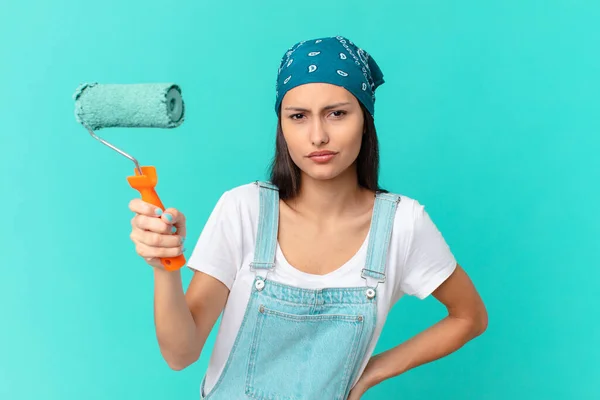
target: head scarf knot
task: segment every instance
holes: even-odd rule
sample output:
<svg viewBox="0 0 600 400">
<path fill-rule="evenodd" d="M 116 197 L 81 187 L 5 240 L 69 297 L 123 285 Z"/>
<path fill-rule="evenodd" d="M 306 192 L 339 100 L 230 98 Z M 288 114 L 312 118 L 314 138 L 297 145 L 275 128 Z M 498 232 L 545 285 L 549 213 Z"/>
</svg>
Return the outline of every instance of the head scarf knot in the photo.
<svg viewBox="0 0 600 400">
<path fill-rule="evenodd" d="M 275 111 L 279 113 L 281 102 L 286 92 L 293 88 L 306 83 L 328 83 L 344 87 L 356 97 L 373 116 L 374 114 L 375 92 L 377 87 L 384 83 L 383 74 L 376 62 L 367 52 L 357 46 L 353 42 L 342 36 L 336 36 L 302 41 L 297 43 L 289 49 L 282 58 L 278 71 L 276 87 L 276 98 Z"/>
</svg>

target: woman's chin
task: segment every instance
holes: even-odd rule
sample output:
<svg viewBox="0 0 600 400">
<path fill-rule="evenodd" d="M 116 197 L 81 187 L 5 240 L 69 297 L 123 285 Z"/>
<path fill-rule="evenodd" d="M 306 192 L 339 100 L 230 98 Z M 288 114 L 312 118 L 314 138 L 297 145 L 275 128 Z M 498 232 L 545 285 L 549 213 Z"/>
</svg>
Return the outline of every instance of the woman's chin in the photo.
<svg viewBox="0 0 600 400">
<path fill-rule="evenodd" d="M 335 178 L 339 176 L 342 172 L 332 166 L 328 165 L 320 165 L 322 166 L 313 167 L 304 171 L 305 175 L 311 179 L 324 181 L 325 180 L 330 180 Z"/>
</svg>

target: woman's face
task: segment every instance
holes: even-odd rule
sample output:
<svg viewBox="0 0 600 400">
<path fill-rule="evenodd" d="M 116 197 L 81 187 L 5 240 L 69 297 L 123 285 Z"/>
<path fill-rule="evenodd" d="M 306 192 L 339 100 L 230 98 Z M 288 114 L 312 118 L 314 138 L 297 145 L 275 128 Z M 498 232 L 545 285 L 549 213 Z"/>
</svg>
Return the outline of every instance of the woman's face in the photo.
<svg viewBox="0 0 600 400">
<path fill-rule="evenodd" d="M 291 158 L 303 173 L 314 179 L 325 180 L 336 178 L 353 165 L 360 151 L 364 125 L 364 117 L 358 100 L 345 88 L 325 83 L 311 83 L 296 87 L 287 92 L 282 100 L 281 107 L 281 124 L 283 133 Z"/>
</svg>

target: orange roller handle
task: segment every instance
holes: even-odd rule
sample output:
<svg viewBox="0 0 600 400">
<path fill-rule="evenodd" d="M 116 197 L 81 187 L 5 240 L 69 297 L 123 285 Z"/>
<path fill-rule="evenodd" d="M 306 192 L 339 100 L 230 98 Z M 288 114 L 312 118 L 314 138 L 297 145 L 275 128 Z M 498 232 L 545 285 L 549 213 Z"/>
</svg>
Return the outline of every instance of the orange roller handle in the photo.
<svg viewBox="0 0 600 400">
<path fill-rule="evenodd" d="M 127 177 L 130 186 L 140 192 L 142 200 L 158 207 L 164 212 L 165 208 L 155 190 L 157 182 L 157 175 L 155 167 L 151 166 L 141 166 L 142 174 L 141 176 L 137 168 L 134 170 L 136 175 Z M 185 255 L 181 254 L 180 256 L 169 258 L 161 258 L 160 261 L 164 268 L 169 271 L 174 271 L 183 267 L 186 263 Z"/>
</svg>

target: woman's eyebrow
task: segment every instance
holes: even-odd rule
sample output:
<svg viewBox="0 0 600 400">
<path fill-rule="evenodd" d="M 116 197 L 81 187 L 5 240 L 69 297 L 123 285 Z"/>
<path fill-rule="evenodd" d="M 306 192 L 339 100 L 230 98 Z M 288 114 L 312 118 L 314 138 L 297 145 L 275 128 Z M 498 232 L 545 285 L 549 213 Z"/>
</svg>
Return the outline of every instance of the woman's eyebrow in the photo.
<svg viewBox="0 0 600 400">
<path fill-rule="evenodd" d="M 348 105 L 351 103 L 349 102 L 340 102 L 334 104 L 328 105 L 323 108 L 323 110 L 328 110 L 342 106 Z M 310 110 L 304 108 L 291 106 L 287 106 L 289 107 L 285 107 L 285 110 L 294 111 L 298 111 L 309 112 Z"/>
</svg>

